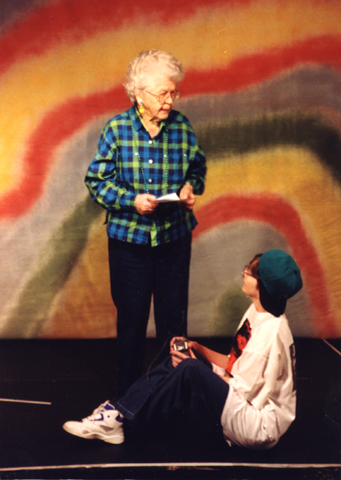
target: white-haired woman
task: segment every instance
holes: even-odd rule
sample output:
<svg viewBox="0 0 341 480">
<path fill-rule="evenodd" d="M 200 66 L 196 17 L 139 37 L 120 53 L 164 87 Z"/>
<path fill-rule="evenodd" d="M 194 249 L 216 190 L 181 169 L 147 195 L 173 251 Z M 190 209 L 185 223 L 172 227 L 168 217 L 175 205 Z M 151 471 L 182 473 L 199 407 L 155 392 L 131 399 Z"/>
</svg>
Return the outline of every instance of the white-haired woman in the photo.
<svg viewBox="0 0 341 480">
<path fill-rule="evenodd" d="M 184 77 L 182 66 L 170 53 L 157 50 L 142 51 L 129 65 L 125 85 L 126 91 L 133 104 L 130 109 L 110 120 L 103 129 L 99 141 L 97 153 L 88 170 L 85 182 L 93 199 L 107 210 L 107 232 L 109 239 L 109 260 L 112 297 L 117 309 L 118 383 L 118 392 L 121 396 L 142 373 L 146 332 L 152 295 L 154 300 L 154 313 L 157 339 L 160 349 L 169 337 L 187 334 L 188 283 L 191 248 L 191 233 L 197 223 L 193 213 L 196 195 L 203 194 L 206 169 L 205 157 L 187 118 L 172 108 L 179 95 L 178 84 Z M 179 200 L 171 202 L 159 202 L 160 197 L 177 193 Z"/>
</svg>

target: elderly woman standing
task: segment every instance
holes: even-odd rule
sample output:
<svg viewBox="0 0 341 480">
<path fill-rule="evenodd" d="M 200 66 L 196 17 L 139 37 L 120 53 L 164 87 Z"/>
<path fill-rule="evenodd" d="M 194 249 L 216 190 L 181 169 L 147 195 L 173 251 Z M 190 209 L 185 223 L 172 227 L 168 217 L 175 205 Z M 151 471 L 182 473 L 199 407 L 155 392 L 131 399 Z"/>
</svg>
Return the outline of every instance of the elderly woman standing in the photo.
<svg viewBox="0 0 341 480">
<path fill-rule="evenodd" d="M 187 118 L 171 108 L 179 96 L 177 86 L 184 76 L 181 64 L 169 53 L 157 50 L 142 51 L 129 65 L 125 84 L 126 92 L 134 104 L 129 110 L 115 117 L 106 124 L 100 136 L 97 153 L 88 170 L 85 182 L 93 199 L 107 210 L 107 232 L 109 239 L 109 260 L 112 297 L 117 309 L 118 381 L 118 392 L 121 396 L 142 373 L 146 332 L 152 295 L 154 299 L 155 330 L 160 349 L 169 337 L 186 334 L 187 323 L 189 267 L 191 251 L 191 233 L 197 223 L 193 213 L 196 195 L 203 193 L 206 169 L 205 157 Z M 160 203 L 159 198 L 169 194 L 178 194 L 178 201 Z"/>
</svg>

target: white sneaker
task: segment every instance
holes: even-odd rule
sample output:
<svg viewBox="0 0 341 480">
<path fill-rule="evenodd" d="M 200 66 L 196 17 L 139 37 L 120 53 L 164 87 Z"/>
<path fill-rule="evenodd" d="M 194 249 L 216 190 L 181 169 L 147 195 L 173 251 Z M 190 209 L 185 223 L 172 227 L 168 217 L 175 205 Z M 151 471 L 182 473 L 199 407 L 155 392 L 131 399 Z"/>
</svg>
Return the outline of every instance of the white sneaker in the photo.
<svg viewBox="0 0 341 480">
<path fill-rule="evenodd" d="M 120 444 L 124 442 L 123 418 L 119 412 L 107 401 L 101 405 L 89 416 L 79 422 L 73 421 L 68 421 L 63 425 L 63 429 L 69 433 L 86 439 L 99 439 L 112 444 Z"/>
</svg>

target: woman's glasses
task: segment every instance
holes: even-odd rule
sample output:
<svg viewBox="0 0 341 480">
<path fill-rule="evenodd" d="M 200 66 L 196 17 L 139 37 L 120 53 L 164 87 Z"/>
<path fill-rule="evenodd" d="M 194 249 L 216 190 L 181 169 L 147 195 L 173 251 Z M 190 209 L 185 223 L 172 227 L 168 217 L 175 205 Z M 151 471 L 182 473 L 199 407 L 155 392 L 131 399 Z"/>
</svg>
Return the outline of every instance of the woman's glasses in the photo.
<svg viewBox="0 0 341 480">
<path fill-rule="evenodd" d="M 180 92 L 177 90 L 176 90 L 159 95 L 157 95 L 145 90 L 145 92 L 153 96 L 158 100 L 161 105 L 165 103 L 165 102 L 169 95 L 171 99 L 174 103 L 180 96 Z"/>
</svg>

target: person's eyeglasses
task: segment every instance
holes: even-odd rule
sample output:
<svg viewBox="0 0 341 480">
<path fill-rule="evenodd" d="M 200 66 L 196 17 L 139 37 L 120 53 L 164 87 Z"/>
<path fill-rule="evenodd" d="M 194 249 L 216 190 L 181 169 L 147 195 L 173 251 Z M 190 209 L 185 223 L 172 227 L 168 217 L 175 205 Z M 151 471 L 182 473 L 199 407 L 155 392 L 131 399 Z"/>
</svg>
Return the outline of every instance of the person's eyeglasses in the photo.
<svg viewBox="0 0 341 480">
<path fill-rule="evenodd" d="M 169 95 L 174 103 L 180 96 L 180 92 L 177 90 L 176 90 L 159 95 L 157 95 L 145 90 L 146 93 L 148 93 L 153 96 L 158 100 L 161 105 L 165 103 L 165 102 Z"/>
<path fill-rule="evenodd" d="M 247 275 L 251 277 L 256 278 L 255 276 L 250 273 L 250 267 L 249 265 L 245 265 L 243 271 L 242 270 L 242 275 Z"/>
</svg>

